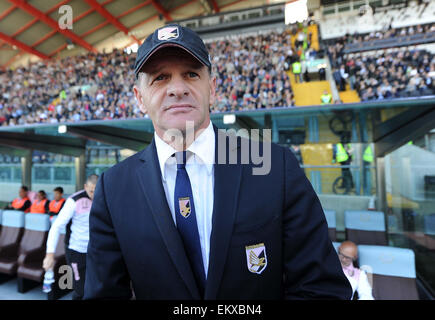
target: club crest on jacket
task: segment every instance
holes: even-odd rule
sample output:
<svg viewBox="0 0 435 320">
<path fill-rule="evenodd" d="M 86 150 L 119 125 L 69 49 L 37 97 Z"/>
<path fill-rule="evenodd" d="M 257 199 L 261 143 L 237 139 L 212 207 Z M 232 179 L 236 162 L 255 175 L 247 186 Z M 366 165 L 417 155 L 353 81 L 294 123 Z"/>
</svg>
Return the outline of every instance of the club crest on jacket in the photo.
<svg viewBox="0 0 435 320">
<path fill-rule="evenodd" d="M 253 273 L 259 274 L 264 271 L 267 265 L 267 261 L 266 250 L 264 243 L 248 246 L 245 247 L 246 251 L 247 266 L 249 271 Z"/>
</svg>

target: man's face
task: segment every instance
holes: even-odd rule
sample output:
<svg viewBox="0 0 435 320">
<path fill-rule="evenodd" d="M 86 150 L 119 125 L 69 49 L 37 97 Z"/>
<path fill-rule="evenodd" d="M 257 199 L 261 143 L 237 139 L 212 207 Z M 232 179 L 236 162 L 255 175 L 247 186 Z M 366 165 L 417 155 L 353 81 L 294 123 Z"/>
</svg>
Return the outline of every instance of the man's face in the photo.
<svg viewBox="0 0 435 320">
<path fill-rule="evenodd" d="M 161 49 L 150 58 L 142 69 L 145 74 L 133 89 L 141 111 L 148 114 L 158 135 L 162 138 L 167 129 L 177 129 L 185 133 L 187 121 L 193 121 L 195 131 L 206 128 L 209 123 L 209 106 L 213 104 L 215 100 L 216 79 L 210 77 L 207 67 L 203 65 L 195 58 L 183 49 L 170 47 Z"/>
<path fill-rule="evenodd" d="M 354 259 L 355 261 L 357 257 L 357 250 L 355 247 L 351 246 L 340 246 L 339 251 L 338 249 L 339 254 L 339 258 L 342 265 L 346 267 L 353 263 Z"/>
<path fill-rule="evenodd" d="M 40 201 L 44 199 L 45 199 L 45 197 L 43 193 L 39 192 L 38 191 L 37 197 L 39 201 L 40 199 Z"/>
<path fill-rule="evenodd" d="M 19 193 L 19 197 L 21 198 L 25 198 L 27 196 L 27 192 L 24 190 L 20 188 Z"/>
<path fill-rule="evenodd" d="M 54 199 L 55 201 L 59 201 L 62 197 L 63 194 L 58 191 L 54 191 Z"/>
<path fill-rule="evenodd" d="M 85 184 L 84 187 L 85 190 L 90 199 L 93 200 L 95 188 L 96 186 L 96 184 L 90 183 L 89 182 Z"/>
</svg>

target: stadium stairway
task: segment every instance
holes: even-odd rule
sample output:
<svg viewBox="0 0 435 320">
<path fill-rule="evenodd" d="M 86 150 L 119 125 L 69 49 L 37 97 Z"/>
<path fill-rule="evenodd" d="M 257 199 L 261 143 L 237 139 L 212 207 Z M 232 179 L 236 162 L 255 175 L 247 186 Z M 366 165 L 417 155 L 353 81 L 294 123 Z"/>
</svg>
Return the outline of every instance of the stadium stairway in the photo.
<svg viewBox="0 0 435 320">
<path fill-rule="evenodd" d="M 319 47 L 318 26 L 316 25 L 312 25 L 308 26 L 308 35 L 311 31 L 312 35 L 312 42 L 311 46 L 314 50 L 319 51 Z"/>
<path fill-rule="evenodd" d="M 316 25 L 311 25 L 307 27 L 307 37 L 311 31 L 312 35 L 312 41 L 311 46 L 314 50 L 319 51 L 319 49 L 318 26 Z M 295 42 L 297 37 L 293 35 L 291 35 L 291 44 L 294 49 L 295 47 Z"/>
<path fill-rule="evenodd" d="M 341 92 L 339 91 L 340 100 L 344 103 L 356 103 L 361 101 L 358 94 L 356 90 L 351 90 L 349 84 L 346 84 L 346 90 Z"/>
<path fill-rule="evenodd" d="M 294 75 L 292 72 L 288 72 L 295 100 L 295 106 L 299 106 L 320 105 L 321 103 L 320 98 L 324 90 L 328 90 L 329 93 L 331 93 L 331 89 L 329 81 L 313 81 L 300 83 L 296 83 Z"/>
<path fill-rule="evenodd" d="M 308 143 L 306 144 L 300 145 L 301 155 L 303 160 L 303 164 L 309 166 L 319 166 L 332 165 L 332 149 L 333 145 L 330 143 Z M 315 189 L 317 191 L 322 193 L 331 194 L 333 193 L 332 187 L 333 183 L 341 174 L 341 170 L 337 164 L 337 168 L 305 168 L 304 170 L 306 175 Z"/>
</svg>

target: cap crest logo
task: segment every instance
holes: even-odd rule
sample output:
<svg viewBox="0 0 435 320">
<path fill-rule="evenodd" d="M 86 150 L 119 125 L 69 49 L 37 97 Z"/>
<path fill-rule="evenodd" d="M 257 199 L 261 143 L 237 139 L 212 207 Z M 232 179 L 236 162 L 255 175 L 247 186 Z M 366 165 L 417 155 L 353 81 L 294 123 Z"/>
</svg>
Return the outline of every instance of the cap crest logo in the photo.
<svg viewBox="0 0 435 320">
<path fill-rule="evenodd" d="M 169 40 L 176 39 L 179 37 L 179 31 L 178 27 L 165 27 L 158 30 L 158 34 L 157 36 L 159 41 L 165 41 Z"/>
</svg>

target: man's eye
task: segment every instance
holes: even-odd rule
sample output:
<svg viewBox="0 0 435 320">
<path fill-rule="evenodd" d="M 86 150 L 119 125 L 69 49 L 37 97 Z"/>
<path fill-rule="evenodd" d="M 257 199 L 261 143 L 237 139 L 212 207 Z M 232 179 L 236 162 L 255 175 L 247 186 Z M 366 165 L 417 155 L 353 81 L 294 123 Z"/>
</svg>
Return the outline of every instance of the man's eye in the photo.
<svg viewBox="0 0 435 320">
<path fill-rule="evenodd" d="M 155 81 L 159 81 L 164 80 L 164 75 L 160 75 L 158 76 L 153 80 Z"/>
<path fill-rule="evenodd" d="M 197 77 L 198 77 L 198 74 L 194 72 L 188 72 L 188 76 L 192 78 Z"/>
</svg>

